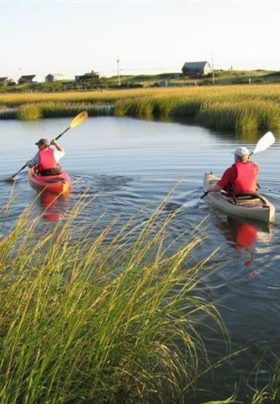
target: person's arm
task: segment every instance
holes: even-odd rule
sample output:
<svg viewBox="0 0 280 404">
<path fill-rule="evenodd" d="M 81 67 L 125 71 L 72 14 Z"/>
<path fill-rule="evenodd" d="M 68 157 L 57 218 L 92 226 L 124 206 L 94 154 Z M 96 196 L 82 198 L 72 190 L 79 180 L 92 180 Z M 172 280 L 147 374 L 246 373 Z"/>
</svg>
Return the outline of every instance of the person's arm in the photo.
<svg viewBox="0 0 280 404">
<path fill-rule="evenodd" d="M 37 152 L 36 154 L 32 159 L 27 162 L 28 167 L 32 168 L 33 167 L 39 163 L 39 158 Z"/>
<path fill-rule="evenodd" d="M 60 144 L 54 139 L 52 140 L 51 140 L 50 144 L 55 146 L 56 149 L 60 152 L 64 153 L 64 150 Z"/>
<path fill-rule="evenodd" d="M 213 185 L 209 185 L 208 191 L 211 192 L 219 192 L 223 189 L 226 189 L 229 185 L 233 184 L 234 180 L 235 170 L 234 172 L 234 167 L 229 167 L 228 170 L 227 168 L 222 176 L 222 177 L 217 183 Z"/>
</svg>

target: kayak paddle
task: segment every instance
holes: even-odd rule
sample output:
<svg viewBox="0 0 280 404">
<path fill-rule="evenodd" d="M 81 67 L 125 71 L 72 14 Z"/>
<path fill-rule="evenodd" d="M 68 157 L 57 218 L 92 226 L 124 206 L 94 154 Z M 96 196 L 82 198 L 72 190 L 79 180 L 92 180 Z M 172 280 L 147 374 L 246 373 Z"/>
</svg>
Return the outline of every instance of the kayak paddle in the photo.
<svg viewBox="0 0 280 404">
<path fill-rule="evenodd" d="M 54 140 L 58 140 L 61 137 L 70 129 L 74 128 L 84 122 L 88 117 L 88 113 L 86 111 L 82 111 L 84 112 L 79 113 L 71 122 L 68 128 L 65 129 L 62 133 L 57 136 Z M 15 174 L 10 177 L 6 179 L 6 181 L 11 182 L 16 180 L 16 176 L 25 168 L 27 167 L 28 163 L 27 163 L 19 169 Z"/>
<path fill-rule="evenodd" d="M 272 132 L 268 132 L 262 136 L 257 143 L 253 152 L 250 153 L 250 155 L 258 153 L 264 151 L 270 147 L 275 141 L 275 138 Z"/>
<path fill-rule="evenodd" d="M 269 131 L 262 136 L 257 143 L 254 149 L 250 154 L 250 156 L 257 153 L 267 150 L 275 141 L 275 138 L 273 134 Z M 209 191 L 205 191 L 199 198 L 186 202 L 182 205 L 184 208 L 188 208 L 197 207 L 202 199 L 209 193 Z"/>
</svg>

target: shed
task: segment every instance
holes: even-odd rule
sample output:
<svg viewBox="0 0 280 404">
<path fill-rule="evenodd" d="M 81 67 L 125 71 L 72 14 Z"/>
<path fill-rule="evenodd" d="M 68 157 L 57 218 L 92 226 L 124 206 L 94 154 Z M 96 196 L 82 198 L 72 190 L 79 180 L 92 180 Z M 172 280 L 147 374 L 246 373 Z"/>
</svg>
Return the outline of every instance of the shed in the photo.
<svg viewBox="0 0 280 404">
<path fill-rule="evenodd" d="M 183 67 L 182 70 L 183 75 L 194 76 L 203 76 L 212 73 L 212 68 L 208 61 L 202 61 L 200 62 L 186 62 Z"/>
</svg>

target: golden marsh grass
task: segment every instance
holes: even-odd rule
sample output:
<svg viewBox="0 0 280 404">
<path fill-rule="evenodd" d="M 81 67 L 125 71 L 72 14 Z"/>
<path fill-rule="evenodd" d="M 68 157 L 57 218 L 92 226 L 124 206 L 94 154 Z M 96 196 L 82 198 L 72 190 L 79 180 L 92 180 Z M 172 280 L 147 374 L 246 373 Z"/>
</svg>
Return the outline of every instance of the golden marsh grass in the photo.
<svg viewBox="0 0 280 404">
<path fill-rule="evenodd" d="M 173 88 L 152 88 L 120 90 L 54 93 L 40 93 L 0 94 L 0 106 L 8 108 L 22 108 L 27 104 L 37 104 L 37 111 L 34 115 L 35 117 L 72 116 L 74 110 L 87 109 L 91 115 L 102 115 L 110 113 L 119 116 L 132 116 L 147 119 L 171 119 L 175 121 L 190 122 L 217 130 L 227 130 L 242 133 L 251 133 L 269 130 L 278 130 L 280 126 L 280 85 L 249 85 Z M 21 112 L 17 115 L 21 119 L 33 119 L 31 114 L 25 114 Z M 112 109 L 105 108 L 95 109 L 96 104 L 106 105 L 113 105 Z"/>
</svg>

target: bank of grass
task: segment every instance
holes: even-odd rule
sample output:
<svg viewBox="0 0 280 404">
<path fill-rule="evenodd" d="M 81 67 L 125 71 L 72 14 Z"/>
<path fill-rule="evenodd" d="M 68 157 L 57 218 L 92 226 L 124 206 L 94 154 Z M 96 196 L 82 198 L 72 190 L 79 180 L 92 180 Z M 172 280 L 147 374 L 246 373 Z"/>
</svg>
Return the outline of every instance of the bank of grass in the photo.
<svg viewBox="0 0 280 404">
<path fill-rule="evenodd" d="M 176 251 L 171 252 L 167 234 L 173 215 L 162 222 L 159 208 L 144 225 L 131 219 L 117 236 L 112 237 L 113 224 L 106 226 L 92 239 L 74 236 L 75 221 L 81 206 L 68 213 L 68 219 L 50 231 L 37 231 L 42 218 L 31 219 L 29 209 L 21 215 L 8 236 L 0 239 L 0 352 L 0 402 L 5 403 L 112 402 L 173 402 L 180 399 L 194 388 L 199 372 L 207 367 L 207 355 L 203 341 L 196 328 L 204 323 L 213 324 L 222 331 L 224 326 L 214 305 L 200 297 L 197 289 L 203 276 L 207 271 L 207 260 L 195 264 L 187 261 L 201 241 L 199 236 L 190 237 L 188 242 Z"/>
<path fill-rule="evenodd" d="M 69 117 L 77 115 L 80 111 L 87 111 L 90 116 L 102 116 L 111 114 L 111 109 L 110 105 L 92 105 L 84 103 L 77 104 L 73 103 L 61 103 L 50 102 L 46 103 L 32 103 L 20 105 L 18 109 L 13 111 L 18 119 L 22 120 L 31 121 L 38 120 L 44 118 L 54 118 Z"/>
<path fill-rule="evenodd" d="M 217 130 L 235 131 L 239 133 L 253 133 L 269 130 L 280 130 L 280 85 L 216 86 L 180 88 L 142 89 L 56 93 L 40 93 L 0 94 L 0 105 L 2 109 L 0 116 L 5 117 L 4 108 L 17 108 L 16 118 L 25 119 L 35 119 L 49 117 L 70 116 L 85 108 L 91 116 L 110 114 L 118 116 L 129 116 L 146 119 L 164 119 L 196 124 Z M 27 106 L 34 111 L 31 113 L 24 111 Z"/>
</svg>

